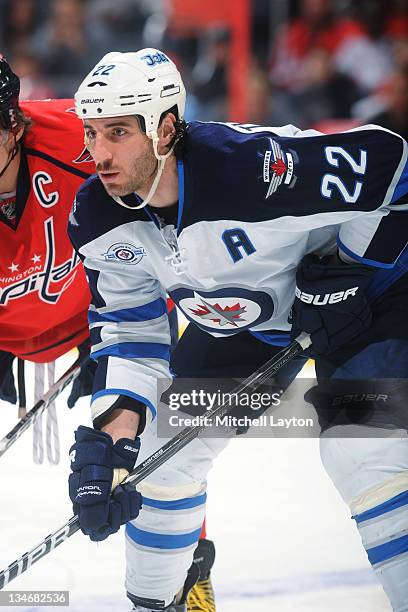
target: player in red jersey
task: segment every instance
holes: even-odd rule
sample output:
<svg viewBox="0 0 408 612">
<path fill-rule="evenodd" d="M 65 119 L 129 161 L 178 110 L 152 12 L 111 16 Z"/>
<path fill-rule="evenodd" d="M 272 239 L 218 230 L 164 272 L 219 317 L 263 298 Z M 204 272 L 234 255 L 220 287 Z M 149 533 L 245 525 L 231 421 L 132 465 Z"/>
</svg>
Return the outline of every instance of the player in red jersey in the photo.
<svg viewBox="0 0 408 612">
<path fill-rule="evenodd" d="M 74 113 L 72 100 L 53 100 L 19 103 L 19 79 L 12 71 L 4 57 L 0 55 L 0 225 L 2 252 L 0 262 L 0 398 L 15 403 L 16 395 L 11 369 L 14 357 L 41 363 L 51 362 L 74 347 L 80 346 L 84 354 L 88 337 L 87 312 L 90 298 L 84 271 L 69 242 L 66 231 L 69 212 L 78 187 L 94 170 L 94 166 L 82 143 L 82 128 Z M 72 405 L 79 396 L 90 390 L 89 364 L 77 380 L 74 393 L 69 400 Z"/>
</svg>

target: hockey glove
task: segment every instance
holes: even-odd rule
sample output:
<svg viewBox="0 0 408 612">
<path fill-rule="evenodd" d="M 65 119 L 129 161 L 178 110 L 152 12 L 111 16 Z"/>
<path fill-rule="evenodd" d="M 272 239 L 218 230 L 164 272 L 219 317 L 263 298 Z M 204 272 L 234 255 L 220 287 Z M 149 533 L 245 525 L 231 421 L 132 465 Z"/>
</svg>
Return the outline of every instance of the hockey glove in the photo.
<svg viewBox="0 0 408 612">
<path fill-rule="evenodd" d="M 17 394 L 14 381 L 14 377 L 12 368 L 15 357 L 13 354 L 4 351 L 0 351 L 0 400 L 6 401 L 15 405 L 17 401 Z"/>
<path fill-rule="evenodd" d="M 94 541 L 100 541 L 119 530 L 121 525 L 137 517 L 141 507 L 141 496 L 132 485 L 118 485 L 111 494 L 113 480 L 120 481 L 133 469 L 140 447 L 140 440 L 120 439 L 114 444 L 109 434 L 81 425 L 75 433 L 75 443 L 70 450 L 71 466 L 72 472 L 69 477 L 69 493 L 73 506 L 74 513 L 79 516 L 79 521 L 82 532 Z"/>
<path fill-rule="evenodd" d="M 302 330 L 311 335 L 312 344 L 311 351 L 317 354 L 326 354 L 334 351 L 357 336 L 369 327 L 371 322 L 371 310 L 365 292 L 371 280 L 374 269 L 359 264 L 327 265 L 328 257 L 320 259 L 315 255 L 308 255 L 302 260 L 302 265 L 296 275 L 296 296 L 292 309 L 289 321 L 292 325 L 291 336 L 294 340 Z"/>
<path fill-rule="evenodd" d="M 85 358 L 90 356 L 90 340 L 88 339 L 78 346 L 79 356 L 80 359 L 85 362 L 81 369 L 79 374 L 72 384 L 71 392 L 68 398 L 67 403 L 69 408 L 73 408 L 79 398 L 88 395 L 92 394 L 93 381 L 97 366 L 96 362 L 90 359 L 87 362 Z"/>
</svg>

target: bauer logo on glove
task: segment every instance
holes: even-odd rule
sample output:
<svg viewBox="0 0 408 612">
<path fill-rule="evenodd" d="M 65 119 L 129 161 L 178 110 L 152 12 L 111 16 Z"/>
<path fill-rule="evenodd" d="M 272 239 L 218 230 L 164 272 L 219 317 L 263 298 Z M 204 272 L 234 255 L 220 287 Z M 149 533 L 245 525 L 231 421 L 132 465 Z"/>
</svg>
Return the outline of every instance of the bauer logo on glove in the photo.
<svg viewBox="0 0 408 612">
<path fill-rule="evenodd" d="M 315 354 L 327 354 L 336 350 L 356 337 L 371 325 L 371 309 L 365 294 L 373 273 L 373 269 L 359 264 L 343 264 L 333 265 L 328 257 L 320 259 L 315 255 L 306 255 L 296 275 L 296 281 L 295 300 L 292 307 L 289 321 L 292 325 L 291 336 L 294 340 L 302 331 L 310 334 L 312 342 L 311 351 Z"/>
<path fill-rule="evenodd" d="M 351 296 L 355 296 L 357 291 L 360 288 L 358 286 L 342 291 L 331 293 L 327 293 L 322 296 L 319 294 L 315 295 L 303 292 L 296 286 L 295 293 L 296 297 L 300 299 L 304 303 L 317 305 L 334 304 L 345 300 Z"/>
</svg>

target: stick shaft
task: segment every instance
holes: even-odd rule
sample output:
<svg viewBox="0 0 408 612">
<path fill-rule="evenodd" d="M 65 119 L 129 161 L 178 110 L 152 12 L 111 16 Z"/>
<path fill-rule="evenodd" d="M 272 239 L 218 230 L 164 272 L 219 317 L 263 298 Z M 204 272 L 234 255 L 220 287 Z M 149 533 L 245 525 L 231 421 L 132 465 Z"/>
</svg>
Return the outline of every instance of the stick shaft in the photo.
<svg viewBox="0 0 408 612">
<path fill-rule="evenodd" d="M 40 400 L 38 400 L 31 410 L 21 419 L 17 423 L 5 437 L 0 440 L 0 458 L 17 439 L 32 425 L 34 421 L 56 398 L 80 373 L 81 364 L 78 358 L 73 365 L 53 384 Z"/>
</svg>

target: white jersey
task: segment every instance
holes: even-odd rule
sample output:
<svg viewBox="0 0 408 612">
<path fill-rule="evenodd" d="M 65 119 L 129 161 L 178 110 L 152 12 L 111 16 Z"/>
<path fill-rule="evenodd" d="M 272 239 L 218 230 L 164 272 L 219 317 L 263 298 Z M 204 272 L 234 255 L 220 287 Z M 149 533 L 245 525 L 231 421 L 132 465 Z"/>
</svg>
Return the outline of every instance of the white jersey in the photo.
<svg viewBox="0 0 408 612">
<path fill-rule="evenodd" d="M 170 339 L 166 308 L 166 292 L 170 294 L 188 319 L 213 335 L 224 336 L 247 330 L 264 340 L 279 343 L 289 333 L 288 315 L 294 299 L 296 270 L 307 253 L 329 254 L 339 247 L 345 256 L 390 271 L 406 245 L 408 234 L 407 143 L 399 136 L 376 126 L 367 126 L 339 134 L 323 135 L 312 130 L 301 131 L 294 127 L 270 128 L 248 125 L 192 122 L 188 128 L 183 156 L 178 162 L 179 188 L 179 212 L 176 226 L 162 224 L 149 208 L 130 210 L 119 206 L 106 192 L 98 176 L 91 177 L 79 190 L 71 216 L 69 234 L 83 261 L 92 293 L 92 302 L 89 314 L 93 357 L 99 361 L 93 398 L 94 416 L 98 417 L 105 408 L 99 397 L 118 394 L 128 395 L 145 403 L 155 416 L 157 401 L 157 379 L 169 377 L 168 367 Z M 137 203 L 138 197 L 134 194 L 123 199 L 129 204 Z"/>
</svg>

